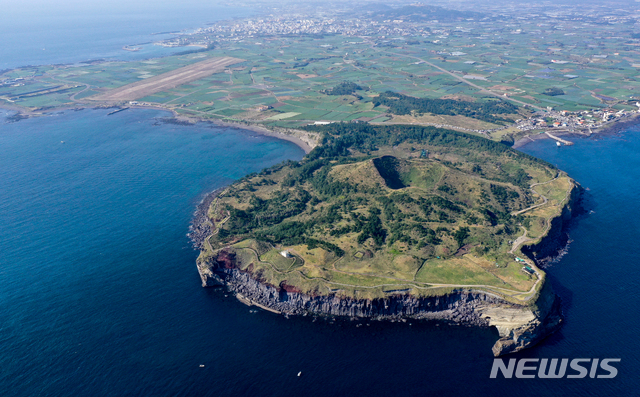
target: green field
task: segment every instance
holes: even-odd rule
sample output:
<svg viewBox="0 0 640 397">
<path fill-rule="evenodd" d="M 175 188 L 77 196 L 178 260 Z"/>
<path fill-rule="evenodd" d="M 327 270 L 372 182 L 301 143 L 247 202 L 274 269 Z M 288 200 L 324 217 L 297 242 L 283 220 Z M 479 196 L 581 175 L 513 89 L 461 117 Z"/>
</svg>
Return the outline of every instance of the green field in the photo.
<svg viewBox="0 0 640 397">
<path fill-rule="evenodd" d="M 201 261 L 229 250 L 236 253 L 237 266 L 271 285 L 285 285 L 308 294 L 330 294 L 374 298 L 400 290 L 422 295 L 452 288 L 479 288 L 516 300 L 531 297 L 544 274 L 528 275 L 514 258 L 523 254 L 511 243 L 527 232 L 531 243 L 543 236 L 553 217 L 558 216 L 574 186 L 573 182 L 551 165 L 481 137 L 431 127 L 383 126 L 350 123 L 306 128 L 324 134 L 325 142 L 299 163 L 281 164 L 242 179 L 220 195 L 214 205 L 229 212 L 230 218 L 217 226 L 219 231 L 208 239 L 213 251 L 207 248 L 201 254 Z M 279 253 L 288 250 L 294 258 L 286 258 Z M 544 206 L 536 206 L 545 196 L 548 200 Z"/>
<path fill-rule="evenodd" d="M 374 39 L 356 39 L 335 35 L 319 37 L 265 37 L 258 46 L 252 41 L 220 42 L 213 51 L 132 62 L 100 62 L 69 66 L 62 65 L 30 67 L 4 71 L 2 79 L 22 78 L 19 85 L 0 86 L 0 100 L 29 109 L 81 105 L 91 95 L 173 70 L 212 56 L 233 56 L 247 60 L 211 76 L 139 100 L 173 109 L 192 109 L 201 117 L 226 118 L 230 117 L 268 125 L 299 126 L 315 121 L 361 121 L 393 122 L 386 106 L 373 106 L 372 99 L 386 90 L 421 98 L 448 98 L 480 102 L 499 97 L 520 107 L 524 102 L 544 109 L 548 106 L 571 111 L 604 107 L 625 108 L 629 99 L 640 93 L 640 82 L 637 77 L 640 54 L 636 46 L 628 45 L 628 36 L 623 27 L 583 26 L 579 23 L 565 23 L 562 30 L 550 31 L 543 38 L 533 34 L 515 34 L 497 43 L 482 38 L 483 32 L 492 32 L 492 26 L 456 21 L 456 29 L 473 28 L 473 35 L 456 32 L 436 41 L 419 37 L 417 45 L 406 45 L 407 37 L 388 37 L 393 46 L 377 46 Z M 353 95 L 333 96 L 322 93 L 348 80 L 363 87 Z M 444 124 L 469 130 L 496 129 L 501 125 L 481 126 L 459 119 L 451 119 Z M 535 21 L 517 21 L 520 30 L 535 32 L 540 30 Z M 579 39 L 585 35 L 608 37 L 594 45 Z M 564 95 L 550 96 L 542 94 L 548 88 L 562 89 Z M 415 116 L 402 122 L 437 124 Z M 273 106 L 272 110 L 265 112 L 252 111 L 262 105 Z M 521 109 L 513 119 L 529 115 L 526 110 Z M 496 96 L 481 91 L 472 85 L 480 86 Z M 60 87 L 58 91 L 46 91 L 46 87 Z M 454 28 L 444 23 L 443 29 Z M 456 50 L 463 55 L 452 56 Z M 31 95 L 21 94 L 42 91 Z"/>
</svg>

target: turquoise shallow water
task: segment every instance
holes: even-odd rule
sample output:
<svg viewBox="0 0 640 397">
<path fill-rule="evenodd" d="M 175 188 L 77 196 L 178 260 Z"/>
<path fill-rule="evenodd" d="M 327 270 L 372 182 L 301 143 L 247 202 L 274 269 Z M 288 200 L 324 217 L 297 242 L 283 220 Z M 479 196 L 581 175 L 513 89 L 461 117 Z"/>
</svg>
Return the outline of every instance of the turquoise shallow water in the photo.
<svg viewBox="0 0 640 397">
<path fill-rule="evenodd" d="M 305 318 L 286 319 L 263 311 L 254 312 L 220 290 L 202 289 L 195 267 L 196 254 L 185 237 L 193 210 L 204 193 L 271 164 L 302 157 L 302 151 L 290 143 L 245 132 L 204 126 L 186 127 L 157 122 L 165 113 L 151 110 L 122 112 L 109 117 L 104 110 L 84 110 L 0 125 L 0 390 L 7 396 L 134 395 L 396 395 L 450 395 L 469 392 L 489 396 L 511 393 L 515 387 L 522 396 L 587 395 L 634 395 L 638 386 L 638 300 L 637 243 L 640 232 L 632 220 L 637 218 L 640 136 L 636 131 L 600 140 L 579 140 L 575 146 L 558 148 L 550 141 L 540 141 L 523 149 L 559 165 L 588 187 L 587 206 L 595 212 L 576 221 L 571 230 L 572 243 L 567 254 L 551 266 L 549 272 L 564 302 L 567 320 L 563 329 L 537 347 L 515 355 L 534 358 L 621 357 L 620 374 L 614 380 L 490 380 L 490 349 L 498 334 L 492 330 L 417 323 L 335 322 Z"/>
</svg>

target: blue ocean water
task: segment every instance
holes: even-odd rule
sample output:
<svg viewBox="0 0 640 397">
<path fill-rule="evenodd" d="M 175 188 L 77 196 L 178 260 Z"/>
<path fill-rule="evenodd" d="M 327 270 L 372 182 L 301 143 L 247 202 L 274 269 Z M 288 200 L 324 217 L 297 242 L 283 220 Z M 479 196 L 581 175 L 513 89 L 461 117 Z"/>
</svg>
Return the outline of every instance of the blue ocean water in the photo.
<svg viewBox="0 0 640 397">
<path fill-rule="evenodd" d="M 640 128 L 598 140 L 577 140 L 574 146 L 557 148 L 552 141 L 538 141 L 521 149 L 558 165 L 586 187 L 586 206 L 592 212 L 573 222 L 569 251 L 547 270 L 565 305 L 566 323 L 562 329 L 535 348 L 513 355 L 519 358 L 622 358 L 616 379 L 509 380 L 488 378 L 493 359 L 489 351 L 497 336 L 495 330 L 452 327 L 440 324 L 330 321 L 301 318 L 288 319 L 262 311 L 255 312 L 220 290 L 201 289 L 193 251 L 185 234 L 195 207 L 205 193 L 273 163 L 302 157 L 302 151 L 290 143 L 237 130 L 164 124 L 157 119 L 168 114 L 151 110 L 130 110 L 107 117 L 104 110 L 84 110 L 6 124 L 0 110 L 0 396 L 212 395 L 309 396 L 344 395 L 501 395 L 538 396 L 575 395 L 583 396 L 636 395 L 640 386 L 637 338 L 640 274 L 635 268 L 640 231 L 634 219 L 639 219 Z M 32 63 L 60 63 L 115 56 L 122 45 L 145 39 L 149 33 L 194 27 L 211 20 L 192 0 L 181 15 L 167 2 L 152 8 L 145 0 L 95 12 L 81 1 L 64 3 L 66 8 L 24 8 L 21 4 L 40 3 L 27 0 L 2 9 L 0 68 Z M 31 56 L 47 37 L 47 49 L 60 45 L 50 56 Z M 72 37 L 93 37 L 84 41 L 68 41 Z M 63 28 L 79 27 L 72 35 Z M 10 32 L 24 33 L 4 40 Z"/>
<path fill-rule="evenodd" d="M 126 45 L 137 45 L 169 38 L 170 34 L 156 34 L 184 30 L 188 32 L 219 20 L 251 15 L 255 11 L 247 7 L 231 6 L 215 1 L 204 2 L 196 0 L 170 1 L 163 0 L 155 1 L 146 0 L 134 1 L 117 0 L 101 2 L 68 0 L 62 1 L 32 0 L 8 0 L 2 2 L 0 9 L 0 70 L 23 66 L 62 63 L 73 63 L 98 59 L 137 60 L 170 55 L 186 48 L 167 48 L 150 44 L 142 45 L 139 52 L 126 51 L 121 48 Z"/>
<path fill-rule="evenodd" d="M 236 317 L 213 303 L 221 297 L 200 288 L 194 265 L 196 255 L 185 236 L 194 209 L 202 194 L 274 163 L 301 158 L 304 152 L 291 143 L 236 130 L 161 124 L 156 118 L 170 114 L 156 111 L 126 111 L 109 117 L 106 110 L 84 110 L 0 125 L 0 387 L 3 395 L 121 395 L 131 392 L 159 393 L 165 390 L 189 390 L 190 378 L 216 369 L 216 345 L 236 333 L 228 328 L 232 324 L 210 320 L 218 316 Z M 171 376 L 193 360 L 211 365 L 209 369 L 176 379 Z"/>
<path fill-rule="evenodd" d="M 281 160 L 302 158 L 302 151 L 290 143 L 245 132 L 204 126 L 188 127 L 157 122 L 165 113 L 151 110 L 127 111 L 108 117 L 105 110 L 84 110 L 0 125 L 0 391 L 10 396 L 127 395 L 389 395 L 402 391 L 405 395 L 453 394 L 473 390 L 475 395 L 502 395 L 517 387 L 520 395 L 552 396 L 561 391 L 578 395 L 634 395 L 638 385 L 638 272 L 635 245 L 640 235 L 636 224 L 640 169 L 640 134 L 637 130 L 599 140 L 578 140 L 575 146 L 558 148 L 550 141 L 539 141 L 523 149 L 560 166 L 589 188 L 586 205 L 594 212 L 579 219 L 570 230 L 573 241 L 567 254 L 551 266 L 549 273 L 565 302 L 566 326 L 537 347 L 514 356 L 539 358 L 621 358 L 618 378 L 571 380 L 489 380 L 492 359 L 489 351 L 498 334 L 492 330 L 417 323 L 331 322 L 306 318 L 287 319 L 267 312 L 254 312 L 221 290 L 202 289 L 195 267 L 196 255 L 185 236 L 195 206 L 204 193 Z"/>
</svg>

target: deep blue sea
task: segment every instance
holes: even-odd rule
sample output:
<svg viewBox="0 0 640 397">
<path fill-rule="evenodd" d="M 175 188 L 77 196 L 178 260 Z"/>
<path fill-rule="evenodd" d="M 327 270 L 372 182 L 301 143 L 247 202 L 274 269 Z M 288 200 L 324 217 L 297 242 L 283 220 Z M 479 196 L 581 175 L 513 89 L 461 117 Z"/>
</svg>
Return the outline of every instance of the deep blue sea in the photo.
<svg viewBox="0 0 640 397">
<path fill-rule="evenodd" d="M 521 149 L 561 167 L 588 189 L 584 198 L 588 213 L 575 221 L 570 230 L 572 242 L 567 253 L 547 269 L 556 290 L 563 297 L 566 321 L 562 329 L 536 347 L 513 356 L 520 358 L 621 358 L 616 379 L 505 380 L 488 378 L 493 360 L 489 350 L 497 338 L 497 331 L 434 324 L 331 321 L 284 317 L 251 309 L 219 289 L 202 289 L 195 265 L 196 256 L 186 235 L 194 209 L 204 194 L 254 171 L 288 159 L 300 159 L 304 153 L 293 144 L 248 132 L 199 124 L 191 127 L 162 123 L 167 113 L 151 110 L 128 110 L 108 117 L 105 110 L 69 111 L 7 124 L 0 109 L 0 396 L 328 396 L 367 395 L 448 396 L 461 394 L 479 396 L 627 396 L 638 395 L 640 283 L 638 252 L 640 208 L 640 127 L 599 139 L 576 139 L 576 145 L 557 148 L 553 141 L 538 141 Z M 81 52 L 63 48 L 60 58 L 82 60 Z M 160 25 L 152 31 L 172 30 L 174 25 Z M 21 64 L 18 55 L 7 63 Z"/>
<path fill-rule="evenodd" d="M 256 10 L 246 7 L 230 6 L 231 2 L 188 0 L 175 1 L 161 0 L 112 0 L 99 2 L 79 0 L 3 0 L 0 4 L 0 70 L 29 65 L 74 63 L 96 59 L 137 60 L 169 55 L 186 48 L 168 48 L 151 44 L 173 36 L 159 33 L 182 31 L 189 32 L 215 21 L 254 14 Z M 126 45 L 133 45 L 143 48 L 137 52 L 126 51 L 121 48 Z"/>
<path fill-rule="evenodd" d="M 557 148 L 552 141 L 538 141 L 523 149 L 558 165 L 587 187 L 586 205 L 592 212 L 573 223 L 569 252 L 547 270 L 565 303 L 566 325 L 536 348 L 514 355 L 535 358 L 621 358 L 618 378 L 570 380 L 489 380 L 492 361 L 490 349 L 497 336 L 496 331 L 431 324 L 395 324 L 313 321 L 253 311 L 221 290 L 201 289 L 193 251 L 186 236 L 193 210 L 204 193 L 271 164 L 302 157 L 303 152 L 291 143 L 236 130 L 199 125 L 190 127 L 161 123 L 167 113 L 151 110 L 125 111 L 109 117 L 106 110 L 84 110 L 0 125 L 0 388 L 6 396 L 126 395 L 392 395 L 399 391 L 406 395 L 448 395 L 471 391 L 476 395 L 496 396 L 518 389 L 521 396 L 552 396 L 561 391 L 575 395 L 635 395 L 638 387 L 638 288 L 640 281 L 637 256 L 640 180 L 640 129 L 597 140 L 578 139 L 574 146 Z"/>
</svg>

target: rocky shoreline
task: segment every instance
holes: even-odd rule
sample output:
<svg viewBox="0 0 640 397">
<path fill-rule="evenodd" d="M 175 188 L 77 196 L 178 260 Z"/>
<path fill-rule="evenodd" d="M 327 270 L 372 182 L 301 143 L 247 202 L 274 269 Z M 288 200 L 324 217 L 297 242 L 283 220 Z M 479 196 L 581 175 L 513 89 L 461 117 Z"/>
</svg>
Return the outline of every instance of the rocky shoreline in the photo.
<svg viewBox="0 0 640 397">
<path fill-rule="evenodd" d="M 225 187 L 223 187 L 206 194 L 197 206 L 193 216 L 193 218 L 189 228 L 189 232 L 187 235 L 191 240 L 195 249 L 201 250 L 204 249 L 204 240 L 213 233 L 213 224 L 211 223 L 207 214 L 210 206 L 213 201 L 220 193 L 224 191 Z"/>
<path fill-rule="evenodd" d="M 318 145 L 319 137 L 317 134 L 299 130 L 294 130 L 282 128 L 269 129 L 261 125 L 236 122 L 231 122 L 214 119 L 206 119 L 202 118 L 181 116 L 174 113 L 174 117 L 166 121 L 183 125 L 193 125 L 200 122 L 208 123 L 214 126 L 234 128 L 254 132 L 260 135 L 273 137 L 291 142 L 295 144 L 308 154 L 314 148 Z"/>
<path fill-rule="evenodd" d="M 356 299 L 346 298 L 335 295 L 321 295 L 313 296 L 301 293 L 288 286 L 274 286 L 262 282 L 249 273 L 238 269 L 235 265 L 233 255 L 223 251 L 216 257 L 206 262 L 199 262 L 198 267 L 204 287 L 225 286 L 247 305 L 254 305 L 272 312 L 290 315 L 307 315 L 339 317 L 357 319 L 366 318 L 381 321 L 398 321 L 409 319 L 438 321 L 456 325 L 480 327 L 494 327 L 499 331 L 500 338 L 491 349 L 495 357 L 519 351 L 534 345 L 559 328 L 563 320 L 560 301 L 549 286 L 545 285 L 535 307 L 514 304 L 486 291 L 459 289 L 440 296 L 418 297 L 407 294 L 395 294 L 382 299 Z"/>
<path fill-rule="evenodd" d="M 577 183 L 570 194 L 569 200 L 563 208 L 561 213 L 552 220 L 549 231 L 538 243 L 525 246 L 521 249 L 522 253 L 531 259 L 539 266 L 543 266 L 556 257 L 565 249 L 569 243 L 568 228 L 571 221 L 584 211 L 581 204 L 582 196 L 584 188 Z"/>
<path fill-rule="evenodd" d="M 604 136 L 621 132 L 631 126 L 636 125 L 640 123 L 640 114 L 636 114 L 627 118 L 623 120 L 617 120 L 597 129 L 588 136 L 600 135 L 598 136 Z"/>
<path fill-rule="evenodd" d="M 623 120 L 618 120 L 610 122 L 607 124 L 588 133 L 581 133 L 565 131 L 556 131 L 553 129 L 549 129 L 548 131 L 562 137 L 575 138 L 600 138 L 619 133 L 627 129 L 632 126 L 640 124 L 640 113 L 626 118 Z M 542 139 L 553 139 L 543 133 L 538 133 L 536 134 L 528 134 L 515 141 L 512 147 L 518 149 L 532 142 Z"/>
<path fill-rule="evenodd" d="M 223 249 L 206 259 L 199 258 L 197 266 L 204 287 L 217 287 L 225 286 L 243 302 L 277 313 L 289 315 L 310 315 L 397 321 L 404 319 L 434 320 L 465 326 L 494 327 L 498 330 L 500 338 L 493 347 L 492 351 L 495 356 L 513 353 L 533 346 L 560 328 L 563 321 L 561 300 L 553 291 L 546 278 L 536 299 L 529 305 L 520 305 L 509 302 L 497 295 L 486 291 L 460 288 L 439 296 L 419 297 L 408 294 L 395 294 L 379 299 L 355 299 L 332 295 L 322 295 L 314 296 L 301 293 L 294 286 L 282 285 L 276 286 L 265 283 L 249 272 L 240 270 L 232 250 Z M 553 219 L 548 235 L 525 253 L 538 264 L 555 255 L 566 246 L 566 228 L 570 220 L 577 214 L 582 188 L 576 185 L 560 215 Z M 220 190 L 206 196 L 197 209 L 191 235 L 195 247 L 200 248 L 209 234 L 207 213 L 208 207 Z"/>
<path fill-rule="evenodd" d="M 160 110 L 170 112 L 173 116 L 160 119 L 161 122 L 187 126 L 192 126 L 200 122 L 209 124 L 211 126 L 233 128 L 253 132 L 261 135 L 268 136 L 288 141 L 293 143 L 302 149 L 305 153 L 309 153 L 314 148 L 318 145 L 320 139 L 318 134 L 300 130 L 295 130 L 280 128 L 269 129 L 261 125 L 245 123 L 224 121 L 215 119 L 209 119 L 198 117 L 188 117 L 180 115 L 172 109 L 170 109 L 160 106 L 134 106 L 128 105 L 129 109 L 149 109 Z M 97 109 L 117 109 L 123 107 L 109 104 L 88 106 L 79 103 L 73 106 L 67 106 L 55 108 L 42 108 L 34 110 L 30 110 L 15 106 L 0 104 L 0 108 L 16 112 L 16 114 L 7 117 L 6 122 L 15 122 L 33 117 L 39 117 L 44 116 L 49 112 L 55 112 L 71 110 L 76 111 L 82 110 L 86 108 Z"/>
</svg>

